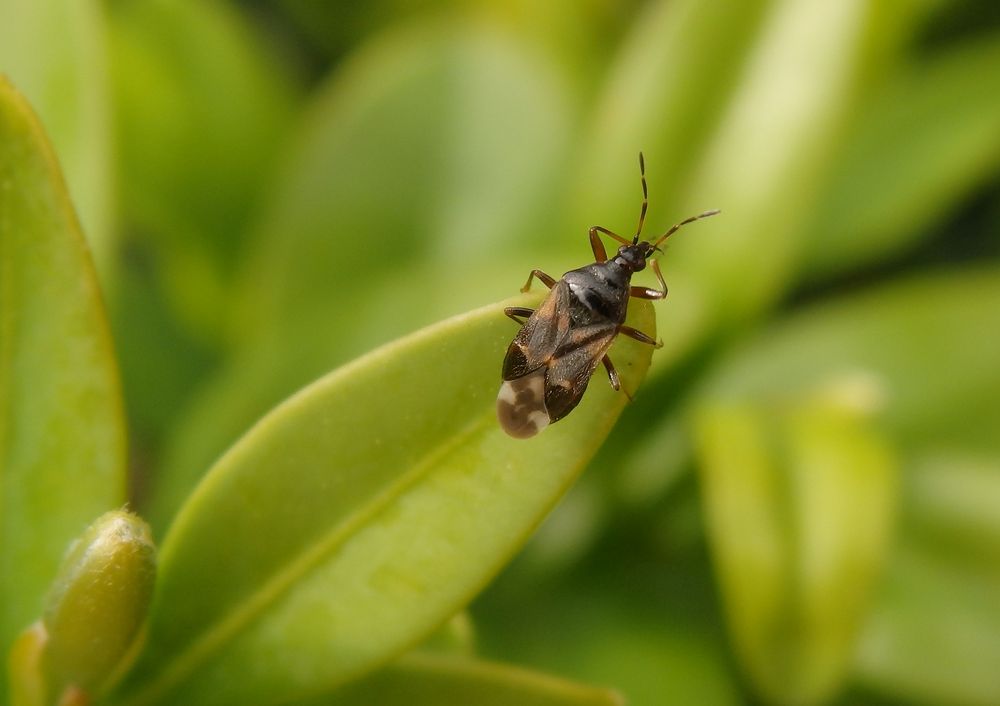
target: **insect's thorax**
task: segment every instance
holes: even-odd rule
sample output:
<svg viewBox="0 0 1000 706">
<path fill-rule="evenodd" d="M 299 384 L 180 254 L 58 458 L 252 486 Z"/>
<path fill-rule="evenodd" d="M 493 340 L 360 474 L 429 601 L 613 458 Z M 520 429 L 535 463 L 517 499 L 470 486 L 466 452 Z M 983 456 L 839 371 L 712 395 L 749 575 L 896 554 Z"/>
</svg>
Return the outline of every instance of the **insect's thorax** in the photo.
<svg viewBox="0 0 1000 706">
<path fill-rule="evenodd" d="M 566 273 L 563 278 L 569 287 L 571 298 L 570 314 L 574 324 L 584 325 L 609 321 L 618 324 L 624 323 L 628 302 L 630 281 L 632 272 L 612 260 L 604 262 L 591 264 Z"/>
</svg>

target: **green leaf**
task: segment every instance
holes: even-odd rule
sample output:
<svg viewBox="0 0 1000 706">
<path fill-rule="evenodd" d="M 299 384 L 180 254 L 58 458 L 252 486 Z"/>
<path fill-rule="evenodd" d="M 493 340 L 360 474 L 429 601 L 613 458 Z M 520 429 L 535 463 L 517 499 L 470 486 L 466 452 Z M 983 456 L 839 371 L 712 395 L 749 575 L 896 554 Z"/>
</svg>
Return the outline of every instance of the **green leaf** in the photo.
<svg viewBox="0 0 1000 706">
<path fill-rule="evenodd" d="M 997 395 L 1000 385 L 1000 308 L 982 304 L 1000 300 L 1000 271 L 995 267 L 977 267 L 909 278 L 804 309 L 773 326 L 727 356 L 697 394 L 708 397 L 729 399 L 791 396 L 853 371 L 869 371 L 885 394 L 884 422 L 891 435 L 905 446 L 928 447 L 940 442 L 956 447 L 991 449 L 996 447 Z"/>
<path fill-rule="evenodd" d="M 613 425 L 627 398 L 597 376 L 579 409 L 528 442 L 511 439 L 500 430 L 494 415 L 500 363 L 515 329 L 497 304 L 437 324 L 374 352 L 312 384 L 271 412 L 217 463 L 180 512 L 161 548 L 161 577 L 143 657 L 122 693 L 122 704 L 153 704 L 168 699 L 208 703 L 224 692 L 228 699 L 267 702 L 361 676 L 415 644 L 466 604 L 508 560 L 570 484 Z M 652 348 L 625 338 L 611 351 L 626 389 L 635 391 L 648 366 Z M 633 325 L 652 333 L 652 306 L 638 301 L 630 313 Z M 531 304 L 540 298 L 535 293 L 506 303 Z"/>
<path fill-rule="evenodd" d="M 916 449 L 957 448 L 967 454 L 996 448 L 1000 409 L 996 403 L 1000 382 L 1000 309 L 982 304 L 1000 299 L 1000 271 L 991 266 L 917 277 L 806 309 L 761 333 L 751 344 L 737 348 L 699 392 L 699 404 L 732 404 L 740 400 L 788 400 L 826 381 L 864 372 L 884 397 L 883 427 L 898 445 L 904 461 Z M 953 626 L 947 614 L 936 616 L 948 586 L 963 584 L 966 578 L 949 576 L 948 565 L 978 555 L 973 572 L 992 572 L 994 522 L 984 516 L 993 484 L 956 468 L 938 477 L 933 505 L 919 489 L 927 478 L 906 463 L 901 479 L 909 514 L 920 513 L 919 533 L 938 535 L 934 541 L 947 549 L 935 569 L 913 575 L 926 577 L 926 590 L 904 578 L 890 579 L 895 588 L 876 610 L 878 629 L 866 628 L 866 667 L 881 684 L 904 684 L 910 693 L 921 693 L 921 684 L 934 682 L 933 700 L 944 699 L 946 684 L 954 682 L 944 671 L 929 672 L 929 664 L 958 664 L 966 650 L 979 654 L 990 652 L 974 646 L 993 643 L 984 632 L 971 624 L 995 625 L 995 611 L 984 611 L 979 618 L 958 615 Z M 765 508 L 768 495 L 753 504 L 744 501 L 765 486 L 748 478 L 754 457 L 746 451 L 731 462 L 744 470 L 718 478 L 717 489 L 749 507 Z M 763 590 L 763 571 L 756 571 L 754 581 L 742 584 L 746 602 Z M 749 521 L 732 514 L 730 536 L 747 536 Z M 734 449 L 738 444 L 737 425 L 731 425 L 717 449 Z M 960 547 L 948 535 L 977 535 L 977 542 Z M 941 519 L 962 514 L 965 526 L 940 527 Z M 946 645 L 947 659 L 922 646 Z M 970 690 L 981 690 L 985 682 L 962 678 Z M 756 439 L 753 429 L 766 422 L 754 419 L 745 435 Z M 969 673 L 985 674 L 980 665 L 969 662 Z M 846 445 L 830 451 L 831 459 L 849 450 Z M 902 653 L 890 645 L 904 644 L 916 646 Z M 971 596 L 990 592 L 972 584 Z M 949 501 L 963 503 L 960 510 L 948 507 Z M 904 677 L 911 669 L 913 678 L 908 684 Z M 926 598 L 910 600 L 917 591 Z M 717 523 L 727 516 L 719 509 Z M 856 503 L 871 497 L 858 494 Z"/>
<path fill-rule="evenodd" d="M 949 703 L 973 706 L 988 706 L 1000 702 L 1000 680 L 997 676 L 997 656 L 1000 652 L 1000 581 L 995 562 L 985 571 L 955 563 L 947 552 L 911 540 L 903 542 L 895 553 L 882 594 L 858 648 L 857 666 L 858 680 L 878 692 L 893 695 L 895 704 L 905 700 L 915 703 Z"/>
<path fill-rule="evenodd" d="M 841 134 L 873 69 L 884 61 L 884 43 L 897 41 L 895 32 L 886 32 L 886 15 L 906 14 L 887 3 L 875 4 L 861 0 L 833 3 L 806 3 L 784 0 L 772 4 L 743 70 L 743 75 L 702 157 L 682 189 L 680 216 L 714 207 L 724 212 L 694 243 L 675 244 L 669 262 L 693 282 L 682 283 L 693 306 L 701 308 L 701 326 L 712 330 L 752 317 L 773 304 L 793 281 L 804 229 L 824 185 L 830 159 L 839 147 Z"/>
<path fill-rule="evenodd" d="M 109 12 L 112 42 L 117 135 L 120 145 L 122 208 L 130 226 L 143 234 L 144 244 L 163 263 L 163 284 L 175 314 L 199 337 L 216 342 L 223 330 L 220 319 L 230 278 L 246 245 L 246 228 L 264 189 L 269 184 L 297 102 L 297 86 L 291 71 L 242 13 L 223 1 L 150 1 L 113 3 Z M 197 168 L 193 168 L 192 156 L 197 154 Z"/>
<path fill-rule="evenodd" d="M 237 332 L 242 341 L 278 340 L 289 330 L 335 314 L 328 303 L 341 297 L 346 287 L 364 282 L 367 289 L 430 255 L 456 266 L 512 243 L 534 240 L 537 232 L 526 229 L 545 208 L 554 159 L 561 151 L 568 118 L 563 88 L 542 55 L 534 56 L 513 38 L 475 22 L 424 23 L 380 36 L 355 53 L 319 90 L 265 207 L 256 237 L 259 245 L 245 272 Z M 531 111 L 511 111 L 512 105 L 531 105 Z"/>
<path fill-rule="evenodd" d="M 1000 505 L 1000 447 L 990 455 L 937 450 L 915 454 L 908 464 L 906 494 L 903 501 L 907 530 L 955 561 L 964 561 L 980 571 L 988 572 L 1000 566 L 1000 514 L 996 510 Z"/>
<path fill-rule="evenodd" d="M 721 629 L 716 592 L 700 539 L 688 553 L 673 550 L 665 557 L 661 546 L 649 553 L 650 531 L 646 526 L 643 531 L 624 534 L 615 541 L 605 534 L 603 547 L 565 573 L 544 580 L 525 575 L 522 556 L 474 606 L 481 653 L 493 659 L 513 660 L 590 683 L 611 684 L 625 695 L 628 704 L 655 706 L 663 704 L 710 704 L 714 706 L 734 706 L 745 703 Z"/>
<path fill-rule="evenodd" d="M 996 509 L 1000 504 L 1000 455 L 937 450 L 916 453 L 906 466 L 900 539 L 884 587 L 858 647 L 857 672 L 861 682 L 876 691 L 930 703 L 994 704 L 1000 700 L 1000 683 L 996 676 L 996 656 L 1000 651 L 1000 573 L 1000 523 Z"/>
<path fill-rule="evenodd" d="M 631 154 L 652 144 L 647 160 L 651 202 L 647 227 L 655 232 L 684 217 L 711 208 L 722 208 L 723 215 L 698 228 L 697 244 L 690 235 L 677 240 L 662 263 L 673 294 L 673 306 L 657 314 L 666 345 L 653 369 L 666 370 L 708 337 L 771 306 L 793 281 L 804 231 L 825 182 L 829 162 L 871 73 L 881 68 L 912 13 L 901 4 L 851 2 L 816 4 L 784 1 L 741 3 L 738 10 L 712 3 L 664 2 L 654 7 L 631 40 L 600 112 L 592 156 L 584 164 L 578 211 L 589 212 L 593 203 L 603 204 L 596 218 L 615 231 L 632 227 L 639 199 Z"/>
<path fill-rule="evenodd" d="M 49 702 L 46 698 L 47 691 L 42 666 L 42 657 L 47 635 L 40 619 L 27 628 L 19 635 L 10 648 L 7 661 L 7 672 L 10 683 L 9 696 L 8 700 L 11 706 L 44 706 Z"/>
<path fill-rule="evenodd" d="M 622 706 L 625 702 L 620 695 L 610 690 L 576 684 L 556 677 L 506 665 L 418 652 L 409 654 L 373 675 L 331 695 L 313 700 L 297 701 L 300 706 L 426 706 L 473 704 L 480 706 Z"/>
<path fill-rule="evenodd" d="M 682 400 L 680 414 L 670 414 L 647 426 L 647 435 L 620 448 L 617 461 L 622 467 L 639 466 L 620 475 L 626 479 L 630 473 L 645 475 L 646 486 L 654 493 L 667 488 L 688 456 L 677 430 L 686 408 L 703 399 L 756 399 L 793 396 L 839 376 L 861 370 L 870 371 L 887 394 L 883 420 L 889 433 L 905 447 L 927 448 L 937 444 L 987 450 L 996 449 L 1000 407 L 995 403 L 1000 385 L 1000 308 L 980 305 L 1000 298 L 1000 272 L 993 268 L 972 269 L 913 277 L 804 308 L 766 328 L 746 343 L 731 350 L 699 386 Z M 680 453 L 684 460 L 671 462 L 671 455 Z"/>
<path fill-rule="evenodd" d="M 699 413 L 698 428 L 701 478 L 708 532 L 733 640 L 744 670 L 768 704 L 819 704 L 829 699 L 841 685 L 847 672 L 861 622 L 870 604 L 873 585 L 885 561 L 894 506 L 896 463 L 885 439 L 872 428 L 865 405 L 871 395 L 861 382 L 839 379 L 816 398 L 777 406 L 754 402 L 707 405 Z"/>
<path fill-rule="evenodd" d="M 116 510 L 104 514 L 93 523 L 68 551 L 47 599 L 43 619 L 48 636 L 43 658 L 50 694 L 60 694 L 68 687 L 75 687 L 93 696 L 106 686 L 120 663 L 145 620 L 155 580 L 155 548 L 147 524 L 138 517 L 125 511 Z"/>
<path fill-rule="evenodd" d="M 107 275 L 112 256 L 113 219 L 111 126 L 108 107 L 107 62 L 102 4 L 94 0 L 67 3 L 60 0 L 6 0 L 0 3 L 0 73 L 6 74 L 28 98 L 40 117 L 62 163 L 70 194 L 76 207 L 95 261 L 102 276 Z"/>
<path fill-rule="evenodd" d="M 651 3 L 636 17 L 604 84 L 577 175 L 576 199 L 573 210 L 579 219 L 598 219 L 609 228 L 635 228 L 640 196 L 636 156 L 640 150 L 644 152 L 649 173 L 650 212 L 647 224 L 651 230 L 663 229 L 687 214 L 672 213 L 678 206 L 675 198 L 706 146 L 757 37 L 764 17 L 774 4 L 771 0 L 751 0 L 732 5 L 688 0 L 661 0 Z M 581 232 L 592 223 L 582 220 L 567 233 Z M 714 206 L 715 202 L 699 206 L 701 211 Z"/>
<path fill-rule="evenodd" d="M 1000 74 L 1000 36 L 964 43 L 952 50 L 905 68 L 873 102 L 871 108 L 863 113 L 838 162 L 828 190 L 816 209 L 805 254 L 807 275 L 828 275 L 876 260 L 905 247 L 926 233 L 928 224 L 942 217 L 976 186 L 994 173 L 1000 160 L 1000 92 L 983 90 L 981 77 Z"/>
<path fill-rule="evenodd" d="M 24 98 L 0 77 L 0 578 L 0 650 L 5 653 L 15 635 L 37 617 L 42 600 L 69 542 L 98 515 L 124 501 L 125 438 L 119 386 L 108 330 L 92 265 L 51 146 Z"/>
<path fill-rule="evenodd" d="M 177 488 L 184 493 L 240 431 L 284 397 L 330 368 L 366 351 L 358 343 L 378 345 L 435 320 L 500 298 L 521 284 L 534 263 L 523 259 L 504 290 L 486 287 L 509 269 L 493 264 L 516 243 L 541 241 L 545 221 L 536 217 L 549 209 L 553 166 L 568 131 L 564 89 L 543 57 L 532 56 L 518 41 L 480 24 L 448 21 L 396 30 L 365 44 L 320 87 L 266 201 L 237 296 L 235 360 L 208 389 L 175 433 L 164 474 L 170 492 L 158 494 L 151 516 L 155 527 L 176 510 Z M 399 296 L 396 316 L 380 316 L 381 331 L 368 326 L 372 297 L 384 304 L 386 291 Z M 441 302 L 445 293 L 453 302 L 448 309 L 418 306 L 425 298 Z M 511 105 L 531 105 L 531 111 L 510 111 Z M 366 293 L 364 297 L 344 297 L 350 291 Z M 408 282 L 416 288 L 407 291 L 399 284 Z M 588 254 L 584 236 L 580 252 Z"/>
<path fill-rule="evenodd" d="M 482 264 L 458 267 L 436 263 L 408 268 L 374 287 L 367 295 L 345 307 L 319 307 L 302 326 L 285 334 L 285 339 L 246 346 L 236 352 L 229 365 L 206 386 L 196 404 L 177 427 L 146 513 L 155 528 L 165 528 L 192 488 L 226 446 L 288 394 L 333 367 L 426 325 L 514 293 L 524 281 L 533 262 L 521 259 L 516 262 L 491 260 Z M 331 293 L 333 301 L 342 298 Z"/>
<path fill-rule="evenodd" d="M 192 394 L 225 343 L 229 302 L 234 276 L 247 249 L 247 226 L 271 180 L 297 104 L 297 81 L 280 53 L 240 10 L 220 0 L 112 2 L 109 7 L 117 148 L 121 173 L 119 185 L 127 253 L 110 300 L 111 319 L 116 335 L 134 445 L 156 476 L 161 439 L 183 411 Z"/>
</svg>

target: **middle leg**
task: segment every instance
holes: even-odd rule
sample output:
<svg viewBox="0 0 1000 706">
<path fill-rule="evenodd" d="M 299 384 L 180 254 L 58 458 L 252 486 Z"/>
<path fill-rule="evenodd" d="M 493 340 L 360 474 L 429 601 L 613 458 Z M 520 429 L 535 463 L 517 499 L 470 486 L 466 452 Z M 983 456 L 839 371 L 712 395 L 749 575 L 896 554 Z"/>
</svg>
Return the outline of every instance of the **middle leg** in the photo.
<svg viewBox="0 0 1000 706">
<path fill-rule="evenodd" d="M 608 354 L 605 354 L 602 359 L 602 362 L 607 372 L 611 385 L 615 391 L 622 391 L 631 402 L 633 397 L 624 388 L 621 384 L 619 375 L 612 362 Z"/>
<path fill-rule="evenodd" d="M 531 272 L 527 281 L 520 291 L 524 293 L 529 291 L 532 281 L 536 278 L 543 282 L 550 290 L 553 287 L 556 281 L 554 278 L 540 270 L 534 268 Z"/>
<path fill-rule="evenodd" d="M 641 331 L 632 327 L 625 325 L 619 326 L 619 333 L 630 337 L 641 342 L 651 345 L 658 349 L 663 346 L 663 342 L 654 340 L 653 338 Z"/>
<path fill-rule="evenodd" d="M 630 287 L 630 296 L 644 299 L 657 300 L 665 298 L 668 292 L 667 286 L 664 280 L 657 261 L 652 259 L 652 268 L 662 290 L 639 286 L 634 286 Z"/>
<path fill-rule="evenodd" d="M 520 319 L 526 319 L 534 313 L 533 309 L 522 307 L 505 307 L 504 314 L 520 325 L 525 323 Z"/>
</svg>

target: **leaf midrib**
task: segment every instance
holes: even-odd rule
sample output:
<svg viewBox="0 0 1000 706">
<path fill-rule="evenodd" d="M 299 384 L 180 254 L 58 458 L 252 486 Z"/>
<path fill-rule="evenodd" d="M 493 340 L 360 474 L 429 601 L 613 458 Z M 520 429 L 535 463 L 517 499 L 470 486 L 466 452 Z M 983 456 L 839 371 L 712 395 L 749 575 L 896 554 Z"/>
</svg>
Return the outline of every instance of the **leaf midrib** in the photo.
<svg viewBox="0 0 1000 706">
<path fill-rule="evenodd" d="M 240 601 L 227 617 L 216 622 L 186 649 L 173 658 L 162 671 L 141 690 L 120 703 L 135 706 L 151 704 L 179 684 L 225 644 L 245 629 L 271 605 L 295 586 L 298 580 L 312 572 L 395 501 L 427 475 L 456 448 L 475 435 L 484 431 L 492 421 L 492 415 L 483 414 L 444 442 L 431 449 L 408 471 L 400 476 L 356 511 L 335 524 L 316 541 L 301 551 L 294 560 L 285 564 L 285 568 L 274 573 L 259 590 L 252 593 Z"/>
</svg>

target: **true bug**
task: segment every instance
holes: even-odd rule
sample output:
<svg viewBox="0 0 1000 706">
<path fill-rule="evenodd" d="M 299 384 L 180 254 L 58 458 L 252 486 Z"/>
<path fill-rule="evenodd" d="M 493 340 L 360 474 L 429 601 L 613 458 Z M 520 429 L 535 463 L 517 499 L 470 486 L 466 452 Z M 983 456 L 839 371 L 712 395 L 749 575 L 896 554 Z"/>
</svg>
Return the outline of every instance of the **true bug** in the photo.
<svg viewBox="0 0 1000 706">
<path fill-rule="evenodd" d="M 599 225 L 589 229 L 590 243 L 596 262 L 568 272 L 558 281 L 540 270 L 533 269 L 521 291 L 526 293 L 536 277 L 551 290 L 537 310 L 520 307 L 507 307 L 504 313 L 522 327 L 508 347 L 502 368 L 503 381 L 497 400 L 497 415 L 501 426 L 511 437 L 528 438 L 570 413 L 580 401 L 598 364 L 603 363 L 613 388 L 621 390 L 619 376 L 607 353 L 616 336 L 620 333 L 658 348 L 663 345 L 646 334 L 624 324 L 630 297 L 657 300 L 667 296 L 667 288 L 656 260 L 652 260 L 652 268 L 662 289 L 630 285 L 632 275 L 646 267 L 647 260 L 662 242 L 684 225 L 720 212 L 710 210 L 677 223 L 653 242 L 639 240 L 647 211 L 648 199 L 644 160 L 641 152 L 639 158 L 643 200 L 636 234 L 630 241 Z M 608 236 L 622 244 L 613 258 L 608 259 L 600 234 Z"/>
</svg>

